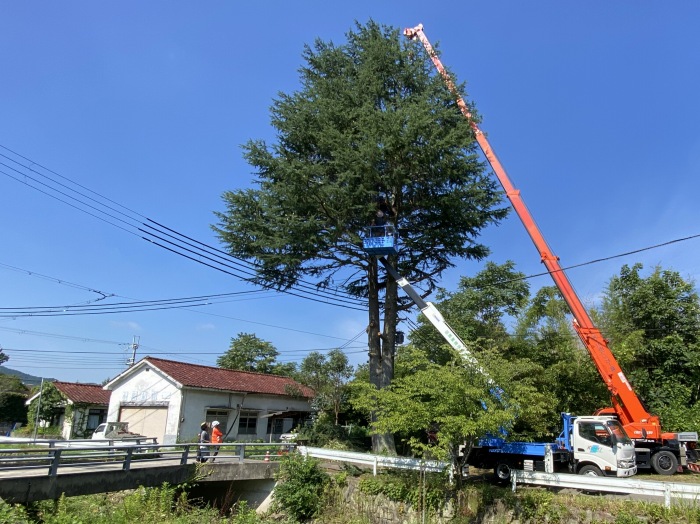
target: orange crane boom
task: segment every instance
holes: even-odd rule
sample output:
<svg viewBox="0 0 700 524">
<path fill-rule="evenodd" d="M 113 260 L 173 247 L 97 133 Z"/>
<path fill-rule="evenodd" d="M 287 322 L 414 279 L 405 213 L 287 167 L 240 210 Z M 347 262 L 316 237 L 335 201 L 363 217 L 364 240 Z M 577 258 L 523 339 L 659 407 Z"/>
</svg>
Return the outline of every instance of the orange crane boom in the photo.
<svg viewBox="0 0 700 524">
<path fill-rule="evenodd" d="M 476 123 L 469 109 L 424 33 L 422 24 L 412 28 L 405 29 L 404 35 L 411 39 L 419 39 L 438 71 L 455 97 L 460 110 L 467 120 L 474 132 L 477 142 L 503 188 L 512 205 L 540 254 L 541 259 L 570 309 L 574 318 L 573 325 L 584 345 L 590 353 L 596 367 L 611 393 L 612 407 L 598 410 L 597 414 L 614 414 L 619 418 L 630 438 L 646 442 L 655 441 L 660 443 L 667 439 L 678 439 L 677 434 L 673 433 L 662 434 L 658 416 L 649 414 L 636 394 L 616 360 L 600 330 L 595 326 L 560 264 L 558 257 L 553 254 L 522 198 L 519 190 L 515 188 L 501 163 L 495 154 L 486 137 Z"/>
</svg>

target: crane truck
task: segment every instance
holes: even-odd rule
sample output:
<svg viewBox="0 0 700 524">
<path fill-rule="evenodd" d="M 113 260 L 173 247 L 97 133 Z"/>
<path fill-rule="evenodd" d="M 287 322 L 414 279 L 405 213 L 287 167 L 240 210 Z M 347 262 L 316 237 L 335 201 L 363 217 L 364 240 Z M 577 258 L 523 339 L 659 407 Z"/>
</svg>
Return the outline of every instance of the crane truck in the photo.
<svg viewBox="0 0 700 524">
<path fill-rule="evenodd" d="M 597 369 L 611 394 L 611 406 L 598 409 L 595 414 L 612 416 L 618 419 L 635 444 L 637 466 L 641 469 L 652 469 L 658 474 L 672 475 L 682 467 L 696 469 L 699 456 L 697 448 L 698 435 L 695 431 L 675 432 L 663 432 L 658 416 L 649 413 L 635 392 L 608 346 L 608 342 L 599 329 L 595 326 L 555 255 L 549 247 L 520 195 L 490 145 L 486 137 L 475 122 L 469 109 L 424 33 L 422 23 L 415 27 L 405 29 L 404 35 L 410 39 L 417 39 L 421 42 L 437 70 L 456 99 L 458 107 L 471 126 L 477 142 L 539 253 L 542 261 L 571 311 L 573 316 L 573 326 L 583 344 L 590 354 Z"/>
<path fill-rule="evenodd" d="M 597 476 L 630 477 L 637 473 L 634 445 L 618 420 L 611 416 L 575 416 L 568 413 L 562 413 L 563 428 L 559 437 L 555 442 L 510 442 L 503 436 L 486 436 L 481 438 L 470 448 L 465 461 L 467 465 L 484 469 L 492 469 L 498 482 L 508 482 L 513 469 L 551 472 L 566 472 Z M 502 400 L 502 391 L 487 374 L 458 335 L 446 321 L 435 305 L 424 300 L 406 279 L 400 275 L 384 256 L 376 256 L 382 265 L 453 349 L 457 351 L 465 362 L 486 377 L 490 391 L 497 399 Z M 364 243 L 371 255 L 376 244 L 370 240 Z"/>
</svg>

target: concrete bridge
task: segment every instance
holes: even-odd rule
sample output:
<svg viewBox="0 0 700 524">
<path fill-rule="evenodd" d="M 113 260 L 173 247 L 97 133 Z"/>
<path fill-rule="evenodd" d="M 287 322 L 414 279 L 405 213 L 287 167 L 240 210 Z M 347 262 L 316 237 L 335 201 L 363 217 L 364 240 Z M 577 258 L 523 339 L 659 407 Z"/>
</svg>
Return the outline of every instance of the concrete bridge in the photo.
<svg viewBox="0 0 700 524">
<path fill-rule="evenodd" d="M 270 495 L 275 483 L 274 477 L 279 468 L 279 462 L 270 459 L 263 454 L 251 459 L 245 457 L 245 450 L 240 445 L 226 449 L 222 448 L 215 462 L 198 463 L 190 453 L 189 446 L 170 452 L 154 449 L 137 450 L 119 447 L 96 450 L 81 449 L 82 454 L 68 454 L 55 449 L 39 451 L 35 450 L 0 450 L 0 498 L 9 503 L 27 503 L 40 500 L 57 499 L 62 495 L 69 497 L 134 489 L 140 486 L 159 487 L 165 483 L 176 485 L 184 483 L 206 485 L 208 491 L 215 489 L 217 483 L 233 493 L 236 498 L 247 500 L 251 507 L 258 507 Z"/>
</svg>

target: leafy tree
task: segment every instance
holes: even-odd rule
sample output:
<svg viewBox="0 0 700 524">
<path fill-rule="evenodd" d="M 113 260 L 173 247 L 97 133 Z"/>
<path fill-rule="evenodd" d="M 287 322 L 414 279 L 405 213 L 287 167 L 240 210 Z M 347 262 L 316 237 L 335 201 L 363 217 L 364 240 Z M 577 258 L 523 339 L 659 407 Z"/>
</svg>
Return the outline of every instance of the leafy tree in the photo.
<svg viewBox="0 0 700 524">
<path fill-rule="evenodd" d="M 591 413 L 609 403 L 609 393 L 588 352 L 582 345 L 572 327 L 570 310 L 556 287 L 548 286 L 539 289 L 525 310 L 519 314 L 514 336 L 508 350 L 510 357 L 527 358 L 543 368 L 538 383 L 540 391 L 548 393 L 551 400 L 551 411 L 546 417 L 548 428 L 546 432 L 547 437 L 558 434 L 561 428 L 559 413 L 566 412 L 583 415 Z"/>
<path fill-rule="evenodd" d="M 665 429 L 672 431 L 700 430 L 700 301 L 693 284 L 683 279 L 677 272 L 656 267 L 645 278 L 641 274 L 644 265 L 638 263 L 631 266 L 622 266 L 620 273 L 611 279 L 605 293 L 599 316 L 612 350 L 638 395 L 646 404 L 650 412 L 660 416 Z"/>
<path fill-rule="evenodd" d="M 489 376 L 463 363 L 456 355 L 453 361 L 446 365 L 431 363 L 424 352 L 408 346 L 397 365 L 406 368 L 387 389 L 377 390 L 371 386 L 355 383 L 353 401 L 358 408 L 370 409 L 375 402 L 378 407 L 374 431 L 392 430 L 404 438 L 414 453 L 450 461 L 459 472 L 473 442 L 488 433 L 497 434 L 503 429 L 510 429 L 516 417 L 538 418 L 548 407 L 548 400 L 532 386 L 532 379 L 540 370 L 534 365 L 515 364 L 504 360 L 490 350 L 482 353 L 495 372 Z M 432 442 L 425 437 L 429 427 L 437 429 L 437 442 Z M 508 385 L 502 396 L 494 395 L 494 383 Z M 460 457 L 459 447 L 466 444 L 464 455 Z"/>
<path fill-rule="evenodd" d="M 304 49 L 299 92 L 281 94 L 273 103 L 270 115 L 279 141 L 272 145 L 253 139 L 244 146 L 245 159 L 255 168 L 258 188 L 229 191 L 223 195 L 226 211 L 216 213 L 220 223 L 213 227 L 232 255 L 253 261 L 256 265 L 255 283 L 286 290 L 305 277 L 315 278 L 320 289 L 330 288 L 367 300 L 370 382 L 381 389 L 393 379 L 396 324 L 399 310 L 411 306 L 399 299 L 395 281 L 381 277 L 376 258 L 363 251 L 361 234 L 377 214 L 378 207 L 384 206 L 401 235 L 400 256 L 389 256 L 390 263 L 427 293 L 433 291 L 443 270 L 452 266 L 454 258 L 480 259 L 488 255 L 488 248 L 476 240 L 482 229 L 507 215 L 507 208 L 501 207 L 501 192 L 478 160 L 473 132 L 420 44 L 401 38 L 399 30 L 371 22 L 347 33 L 347 42 L 341 46 L 319 40 Z M 389 435 L 375 436 L 374 451 L 393 446 Z"/>
<path fill-rule="evenodd" d="M 19 377 L 15 375 L 5 374 L 0 374 L 0 394 L 5 393 L 15 393 L 22 394 L 26 396 L 28 392 L 28 388 L 24 385 Z"/>
<path fill-rule="evenodd" d="M 310 353 L 302 362 L 299 372 L 299 380 L 313 388 L 316 393 L 315 401 L 317 409 L 329 411 L 333 413 L 335 424 L 339 424 L 339 416 L 347 400 L 348 390 L 347 384 L 353 373 L 353 366 L 348 363 L 347 357 L 340 349 L 333 349 L 326 355 L 316 352 Z"/>
<path fill-rule="evenodd" d="M 527 303 L 529 296 L 529 286 L 523 279 L 524 275 L 514 270 L 514 263 L 509 261 L 501 265 L 489 262 L 485 265 L 484 269 L 473 277 L 462 277 L 456 292 L 439 291 L 435 302 L 442 315 L 463 340 L 479 341 L 478 350 L 488 347 L 503 347 L 511 342 L 505 323 L 506 318 L 516 315 Z M 451 361 L 454 357 L 453 350 L 425 317 L 419 316 L 419 327 L 410 336 L 412 343 L 424 350 L 432 362 L 443 364 Z"/>
<path fill-rule="evenodd" d="M 30 403 L 27 414 L 28 422 L 28 427 L 34 428 L 37 420 L 37 411 L 39 415 L 39 421 L 44 421 L 51 425 L 56 424 L 64 411 L 66 404 L 66 399 L 59 391 L 52 382 L 44 382 L 43 387 L 39 386 L 35 387 L 32 394 L 42 393 Z"/>
<path fill-rule="evenodd" d="M 27 409 L 25 402 L 27 398 L 28 390 L 17 376 L 11 375 L 0 374 L 0 421 L 27 423 Z"/>
<path fill-rule="evenodd" d="M 289 375 L 294 373 L 296 368 L 295 364 L 279 364 L 276 360 L 279 353 L 270 342 L 262 340 L 253 334 L 239 333 L 236 338 L 232 338 L 228 351 L 217 358 L 217 366 L 222 368 L 271 374 Z"/>
<path fill-rule="evenodd" d="M 9 360 L 9 356 L 5 354 L 1 346 L 0 349 L 0 365 L 8 361 Z"/>
</svg>

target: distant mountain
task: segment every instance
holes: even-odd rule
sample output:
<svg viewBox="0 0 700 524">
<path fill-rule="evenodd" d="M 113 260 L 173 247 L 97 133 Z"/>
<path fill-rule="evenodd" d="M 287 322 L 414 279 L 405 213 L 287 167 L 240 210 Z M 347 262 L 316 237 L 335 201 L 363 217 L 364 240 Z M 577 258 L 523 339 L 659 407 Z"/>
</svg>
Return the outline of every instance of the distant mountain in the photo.
<svg viewBox="0 0 700 524">
<path fill-rule="evenodd" d="M 0 366 L 0 374 L 14 375 L 19 377 L 22 382 L 26 385 L 31 386 L 39 385 L 41 382 L 41 377 L 38 377 L 31 375 L 15 370 L 2 366 Z M 45 381 L 53 381 L 56 379 L 45 379 Z"/>
</svg>

